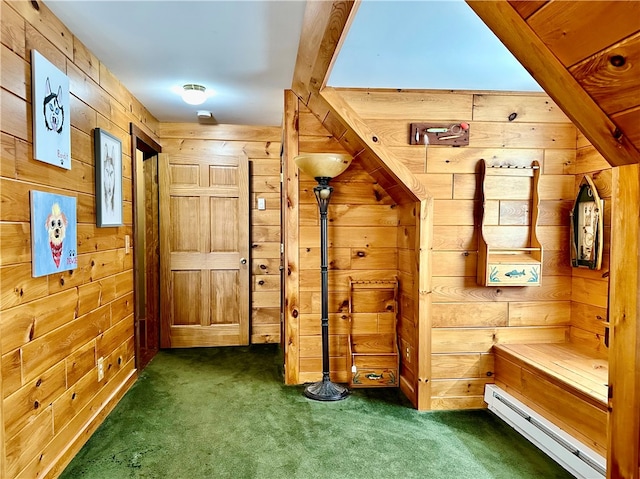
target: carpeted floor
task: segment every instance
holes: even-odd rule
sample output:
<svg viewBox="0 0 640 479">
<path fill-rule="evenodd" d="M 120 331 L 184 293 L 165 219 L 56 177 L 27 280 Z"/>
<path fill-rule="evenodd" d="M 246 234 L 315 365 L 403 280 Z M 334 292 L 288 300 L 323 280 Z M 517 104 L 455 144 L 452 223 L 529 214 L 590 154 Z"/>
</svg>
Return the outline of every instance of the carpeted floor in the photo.
<svg viewBox="0 0 640 479">
<path fill-rule="evenodd" d="M 159 478 L 183 479 L 222 478 L 404 479 L 408 478 L 457 479 L 539 479 L 568 478 L 572 476 L 488 411 L 416 412 L 397 389 L 358 389 L 342 402 L 325 403 L 308 400 L 301 393 L 302 387 L 283 386 L 281 376 L 281 359 L 277 345 L 233 348 L 191 349 L 162 351 L 142 373 L 139 379 L 63 473 L 62 479 L 94 478 L 98 479 Z"/>
</svg>

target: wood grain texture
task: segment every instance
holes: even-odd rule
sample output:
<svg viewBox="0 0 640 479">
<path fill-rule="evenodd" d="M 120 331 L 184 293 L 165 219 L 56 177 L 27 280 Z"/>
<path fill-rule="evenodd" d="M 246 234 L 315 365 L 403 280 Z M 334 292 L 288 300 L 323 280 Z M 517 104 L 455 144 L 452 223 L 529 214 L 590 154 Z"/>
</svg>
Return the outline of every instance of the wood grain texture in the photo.
<svg viewBox="0 0 640 479">
<path fill-rule="evenodd" d="M 560 52 L 553 46 L 543 41 L 544 34 L 531 25 L 538 21 L 541 28 L 559 29 L 560 21 L 543 21 L 541 13 L 546 10 L 548 15 L 552 10 L 560 8 L 563 13 L 551 17 L 578 21 L 583 16 L 566 16 L 569 9 L 564 10 L 561 2 L 552 2 L 541 9 L 526 22 L 510 4 L 505 1 L 469 1 L 469 5 L 529 71 L 555 102 L 613 166 L 639 162 L 640 156 L 637 147 L 623 136 L 617 139 L 614 134 L 616 127 L 598 105 L 579 84 L 558 58 Z M 628 8 L 634 9 L 633 2 L 602 2 L 596 8 L 607 8 L 615 4 L 624 4 L 621 8 L 609 9 L 616 15 L 620 14 L 624 17 L 623 24 L 630 21 Z M 593 10 L 586 18 L 600 25 L 606 25 Z M 594 29 L 583 26 L 584 30 L 576 29 L 585 38 L 590 38 L 593 34 Z M 572 8 L 589 8 L 590 3 L 581 2 L 572 4 Z M 558 35 L 555 37 L 565 39 L 567 35 Z M 574 48 L 570 46 L 570 52 L 576 52 Z"/>
<path fill-rule="evenodd" d="M 545 44 L 566 67 L 570 66 L 596 53 L 638 31 L 638 24 L 637 20 L 640 16 L 640 6 L 634 1 L 613 2 L 609 1 L 600 1 L 585 5 L 580 2 L 569 4 L 564 4 L 560 2 L 549 2 L 526 21 Z"/>
<path fill-rule="evenodd" d="M 432 329 L 432 319 L 433 296 L 432 270 L 434 261 L 433 252 L 433 232 L 434 200 L 430 198 L 421 201 L 414 206 L 418 213 L 415 222 L 417 230 L 415 247 L 416 255 L 416 265 L 413 273 L 416 277 L 414 289 L 414 300 L 416 307 L 413 319 L 416 329 L 417 343 L 416 354 L 418 354 L 417 382 L 417 409 L 422 410 L 432 409 L 432 385 L 430 380 L 432 372 L 431 363 L 432 343 L 429 339 L 429 333 Z"/>
<path fill-rule="evenodd" d="M 524 362 L 505 351 L 497 348 L 495 361 L 496 383 L 508 392 L 548 419 L 561 427 L 570 434 L 601 454 L 606 454 L 607 428 L 607 414 L 604 406 L 599 401 L 597 406 L 593 404 L 593 399 L 586 400 L 576 395 L 574 389 L 569 390 L 567 384 L 560 381 L 544 372 L 533 362 Z"/>
<path fill-rule="evenodd" d="M 322 96 L 336 113 L 362 140 L 381 162 L 383 167 L 387 173 L 391 175 L 399 186 L 406 191 L 408 198 L 412 198 L 413 201 L 427 198 L 428 194 L 424 187 L 406 167 L 402 163 L 397 161 L 391 152 L 387 151 L 386 145 L 380 141 L 382 137 L 378 137 L 376 132 L 370 129 L 368 125 L 361 120 L 357 112 L 354 111 L 348 102 L 344 99 L 334 89 L 329 88 L 322 90 Z"/>
<path fill-rule="evenodd" d="M 335 56 L 339 50 L 350 24 L 355 16 L 359 2 L 349 1 L 333 1 L 308 4 L 305 11 L 292 83 L 292 90 L 307 104 L 311 94 L 317 94 L 325 85 Z"/>
<path fill-rule="evenodd" d="M 640 105 L 640 82 L 639 78 L 640 74 L 638 63 L 640 59 L 640 32 L 613 46 L 604 50 L 569 69 L 571 73 L 590 96 L 596 100 L 606 113 L 610 115 L 634 108 Z M 611 63 L 615 56 L 622 65 Z M 640 9 L 636 15 L 640 18 Z"/>
<path fill-rule="evenodd" d="M 299 318 L 301 310 L 301 303 L 299 287 L 299 221 L 299 183 L 298 170 L 293 160 L 299 153 L 299 137 L 296 125 L 300 109 L 298 99 L 291 90 L 286 90 L 285 95 L 285 112 L 284 119 L 285 125 L 283 151 L 283 178 L 285 182 L 283 186 L 283 222 L 282 226 L 284 249 L 284 302 L 283 306 L 284 326 L 285 384 L 297 384 L 300 380 L 300 343 Z"/>
<path fill-rule="evenodd" d="M 2 107 L 0 122 L 3 126 L 0 177 L 2 201 L 0 224 L 3 240 L 0 254 L 2 258 L 0 314 L 3 398 L 0 473 L 1 477 L 42 477 L 57 469 L 59 474 L 64 465 L 86 440 L 131 385 L 135 376 L 133 349 L 122 350 L 122 344 L 133 345 L 132 293 L 132 255 L 124 252 L 124 236 L 132 233 L 131 159 L 129 155 L 129 124 L 133 122 L 157 140 L 157 121 L 40 1 L 38 9 L 26 2 L 2 2 Z M 69 126 L 72 142 L 72 170 L 64 170 L 33 160 L 32 136 L 30 52 L 35 48 L 70 77 L 70 97 Z M 78 268 L 73 271 L 37 278 L 31 278 L 31 252 L 29 190 L 44 191 L 76 197 L 78 225 Z M 95 228 L 94 158 L 91 138 L 94 127 L 102 127 L 120 138 L 123 144 L 123 176 L 124 226 L 116 228 Z M 66 408 L 63 421 L 56 421 L 52 405 L 72 396 L 74 388 L 81 383 L 84 398 L 91 398 L 86 409 Z M 108 361 L 119 358 L 125 373 L 115 381 L 112 373 L 120 367 L 113 367 L 102 382 L 98 382 L 95 366 L 98 353 Z"/>
<path fill-rule="evenodd" d="M 612 397 L 609 402 L 612 409 L 609 422 L 610 442 L 607 458 L 610 477 L 626 477 L 635 478 L 638 471 L 640 438 L 640 396 L 640 331 L 638 327 L 638 319 L 640 315 L 640 303 L 638 296 L 640 277 L 640 220 L 638 206 L 640 202 L 640 175 L 637 165 L 613 169 L 613 197 L 614 204 L 612 224 L 618 225 L 618 229 L 612 240 L 611 251 L 610 320 L 613 328 L 610 374 Z"/>
</svg>

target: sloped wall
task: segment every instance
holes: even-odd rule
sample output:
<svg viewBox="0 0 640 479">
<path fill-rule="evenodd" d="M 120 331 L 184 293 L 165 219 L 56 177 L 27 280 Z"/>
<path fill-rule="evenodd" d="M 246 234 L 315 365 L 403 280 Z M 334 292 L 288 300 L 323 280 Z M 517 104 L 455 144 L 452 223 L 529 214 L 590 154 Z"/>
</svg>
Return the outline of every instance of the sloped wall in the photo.
<svg viewBox="0 0 640 479">
<path fill-rule="evenodd" d="M 32 2 L 2 2 L 2 63 L 1 118 L 2 140 L 0 182 L 1 197 L 0 230 L 2 237 L 0 254 L 1 296 L 0 343 L 2 358 L 3 455 L 0 476 L 4 478 L 56 476 L 101 422 L 136 378 L 134 365 L 133 290 L 133 254 L 125 252 L 125 235 L 132 235 L 132 198 L 129 123 L 133 122 L 156 140 L 157 122 L 92 53 L 88 51 L 42 3 L 35 9 Z M 34 160 L 31 103 L 31 49 L 36 49 L 70 78 L 71 111 L 66 113 L 71 126 L 71 170 L 65 170 Z M 78 268 L 74 271 L 31 278 L 31 242 L 29 196 L 30 189 L 77 197 L 78 239 Z M 94 173 L 93 130 L 98 126 L 122 140 L 123 165 L 124 227 L 96 228 Z M 96 360 L 104 357 L 105 377 L 98 382 Z"/>
<path fill-rule="evenodd" d="M 350 371 L 347 355 L 347 343 L 350 326 L 348 313 L 349 279 L 371 281 L 392 279 L 398 275 L 399 254 L 398 239 L 400 208 L 384 189 L 369 175 L 360 159 L 356 157 L 346 172 L 331 181 L 334 191 L 329 208 L 329 303 L 330 363 L 332 381 L 347 382 Z M 316 381 L 321 378 L 322 364 L 320 317 L 320 238 L 318 206 L 312 189 L 318 182 L 299 171 L 294 164 L 288 166 L 285 178 L 287 185 L 285 201 L 287 208 L 286 224 L 287 274 L 287 301 L 285 307 L 287 336 L 285 341 L 286 379 L 289 384 Z M 285 123 L 286 153 L 292 157 L 299 153 L 330 152 L 345 152 L 337 140 L 325 129 L 320 121 L 290 92 L 286 92 Z"/>
</svg>

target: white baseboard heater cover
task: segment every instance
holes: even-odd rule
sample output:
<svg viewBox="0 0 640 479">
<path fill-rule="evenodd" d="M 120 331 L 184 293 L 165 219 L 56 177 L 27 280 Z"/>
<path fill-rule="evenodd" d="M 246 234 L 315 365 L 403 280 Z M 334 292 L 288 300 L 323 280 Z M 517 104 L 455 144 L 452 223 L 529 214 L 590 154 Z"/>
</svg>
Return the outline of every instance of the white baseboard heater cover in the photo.
<svg viewBox="0 0 640 479">
<path fill-rule="evenodd" d="M 558 427 L 497 386 L 490 384 L 485 387 L 485 394 L 484 398 L 490 410 L 507 423 L 578 479 L 606 479 L 606 459 Z"/>
</svg>

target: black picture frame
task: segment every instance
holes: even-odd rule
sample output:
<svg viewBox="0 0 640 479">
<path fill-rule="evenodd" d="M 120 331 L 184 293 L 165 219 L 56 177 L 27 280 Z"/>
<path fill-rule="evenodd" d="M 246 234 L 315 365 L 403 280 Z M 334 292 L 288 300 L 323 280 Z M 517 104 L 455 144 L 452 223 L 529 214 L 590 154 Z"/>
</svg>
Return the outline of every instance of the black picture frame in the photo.
<svg viewBox="0 0 640 479">
<path fill-rule="evenodd" d="M 94 131 L 95 182 L 96 204 L 96 226 L 101 227 L 117 227 L 123 225 L 122 169 L 122 142 L 116 137 L 103 129 L 97 128 Z"/>
</svg>

